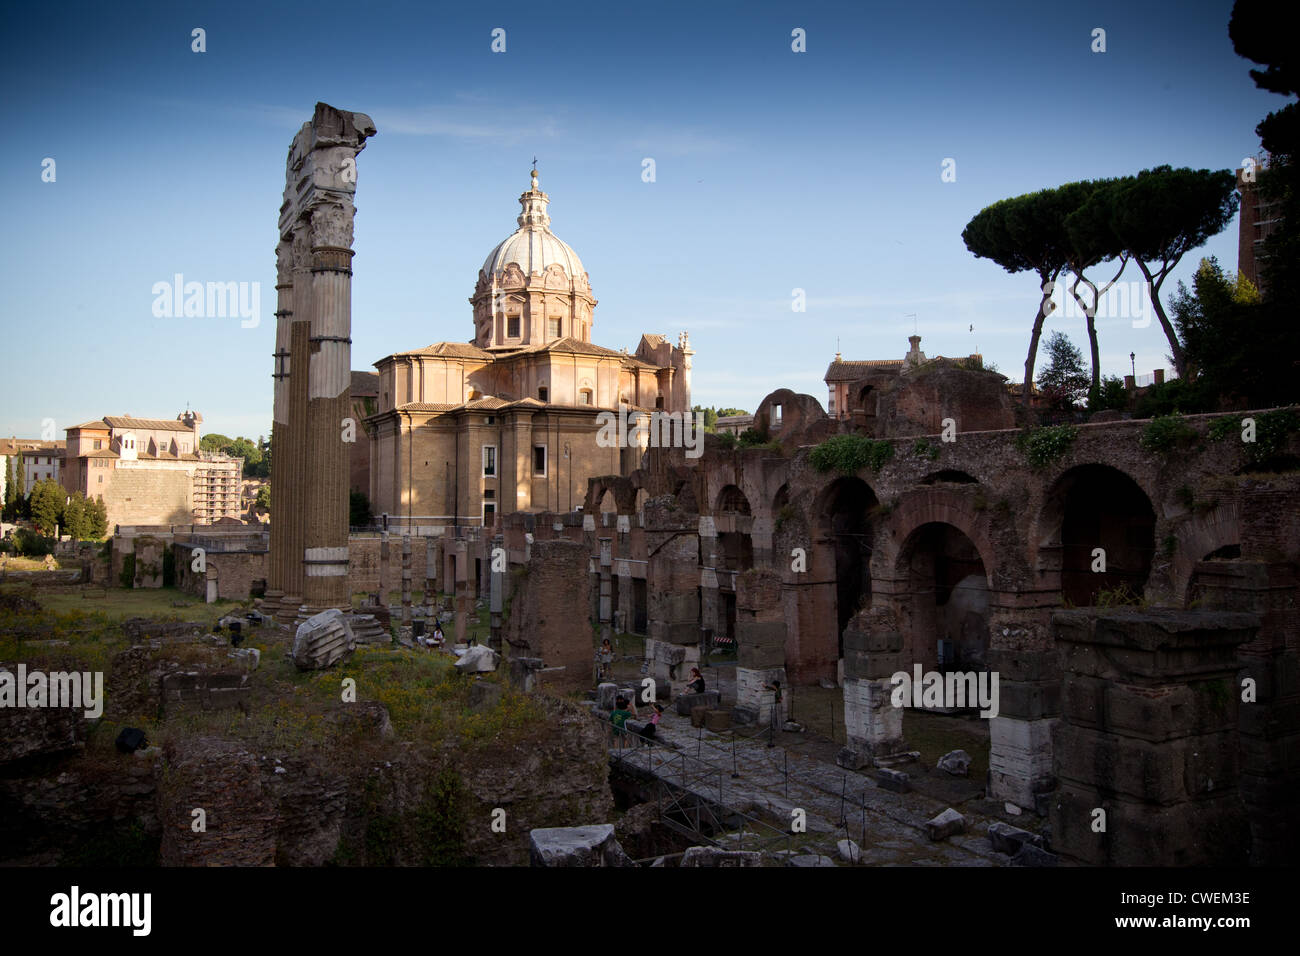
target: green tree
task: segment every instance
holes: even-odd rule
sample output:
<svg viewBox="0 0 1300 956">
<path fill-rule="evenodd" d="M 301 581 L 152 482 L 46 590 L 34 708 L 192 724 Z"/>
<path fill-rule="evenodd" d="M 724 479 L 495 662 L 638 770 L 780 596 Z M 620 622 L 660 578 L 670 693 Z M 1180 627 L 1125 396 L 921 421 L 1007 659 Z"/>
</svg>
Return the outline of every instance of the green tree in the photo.
<svg viewBox="0 0 1300 956">
<path fill-rule="evenodd" d="M 1288 403 L 1299 394 L 1293 366 L 1300 344 L 1300 327 L 1273 301 L 1263 301 L 1254 286 L 1239 275 L 1235 277 L 1223 270 L 1214 257 L 1203 259 L 1193 278 L 1191 291 L 1180 281 L 1177 292 L 1170 298 L 1170 309 L 1186 348 L 1189 370 L 1204 390 L 1220 399 L 1234 395 L 1255 406 Z"/>
<path fill-rule="evenodd" d="M 1055 406 L 1067 409 L 1075 407 L 1090 390 L 1090 377 L 1084 368 L 1081 352 L 1064 333 L 1058 330 L 1051 333 L 1045 344 L 1048 359 L 1044 368 L 1040 371 L 1037 381 L 1038 386 Z"/>
<path fill-rule="evenodd" d="M 1268 114 L 1255 128 L 1263 149 L 1270 155 L 1267 168 L 1258 172 L 1258 190 L 1264 198 L 1277 203 L 1272 233 L 1265 239 L 1261 260 L 1264 297 L 1272 309 L 1275 302 L 1291 308 L 1300 297 L 1300 104 L 1292 102 Z M 1288 97 L 1300 94 L 1300 62 L 1293 32 L 1279 27 L 1277 6 L 1269 0 L 1236 0 L 1229 24 L 1229 35 L 1236 53 L 1266 68 L 1249 71 L 1258 88 Z"/>
<path fill-rule="evenodd" d="M 269 512 L 271 505 L 271 486 L 269 482 L 259 487 L 255 501 L 255 507 Z"/>
<path fill-rule="evenodd" d="M 1106 217 L 1114 237 L 1140 269 L 1146 281 L 1149 300 L 1170 345 L 1172 358 L 1180 376 L 1185 375 L 1184 347 L 1160 300 L 1161 286 L 1186 253 L 1200 246 L 1223 230 L 1235 215 L 1238 203 L 1233 172 L 1174 168 L 1166 165 L 1144 171 L 1109 188 L 1096 191 L 1080 214 L 1089 218 Z"/>
<path fill-rule="evenodd" d="M 1070 244 L 1064 225 L 1065 217 L 1075 209 L 1069 204 L 1077 201 L 1077 196 L 1056 190 L 1045 190 L 1002 200 L 983 209 L 970 220 L 962 234 L 966 247 L 978 258 L 988 258 L 1012 274 L 1028 270 L 1037 274 L 1040 288 L 1040 302 L 1034 319 L 1025 368 L 1022 399 L 1027 406 L 1030 400 L 1037 352 L 1045 318 L 1056 306 L 1051 300 L 1055 283 L 1070 261 Z"/>
<path fill-rule="evenodd" d="M 82 540 L 88 537 L 89 527 L 85 496 L 80 492 L 76 492 L 68 497 L 63 511 L 62 522 L 64 531 L 75 540 Z"/>
<path fill-rule="evenodd" d="M 1130 256 L 1110 226 L 1107 203 L 1088 201 L 1123 185 L 1127 180 L 1110 180 L 1067 184 L 1061 191 L 1072 191 L 1075 208 L 1064 220 L 1069 242 L 1069 269 L 1076 276 L 1068 291 L 1084 312 L 1090 350 L 1091 368 L 1090 394 L 1100 392 L 1100 355 L 1095 320 L 1101 297 L 1117 282 L 1127 265 Z M 1108 281 L 1099 288 L 1085 272 L 1099 264 L 1119 260 L 1119 267 Z M 1087 287 L 1089 295 L 1085 297 L 1080 291 L 1081 284 Z"/>
<path fill-rule="evenodd" d="M 106 537 L 108 529 L 108 518 L 106 505 L 100 496 L 88 500 L 86 506 L 88 526 L 86 538 L 98 540 Z"/>
<path fill-rule="evenodd" d="M 11 521 L 16 519 L 20 497 L 13 457 L 5 456 L 5 491 L 2 505 L 3 519 Z"/>
<path fill-rule="evenodd" d="M 36 482 L 28 499 L 28 505 L 31 517 L 41 532 L 47 535 L 53 535 L 62 518 L 66 494 L 61 485 L 49 478 Z"/>
</svg>

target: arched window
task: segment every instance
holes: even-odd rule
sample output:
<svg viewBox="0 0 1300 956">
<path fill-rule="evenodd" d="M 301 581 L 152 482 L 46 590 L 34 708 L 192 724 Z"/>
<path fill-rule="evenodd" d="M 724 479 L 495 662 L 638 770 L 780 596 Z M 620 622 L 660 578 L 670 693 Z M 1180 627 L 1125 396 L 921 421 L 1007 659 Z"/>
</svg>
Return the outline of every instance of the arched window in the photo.
<svg viewBox="0 0 1300 956">
<path fill-rule="evenodd" d="M 580 403 L 584 405 L 593 405 L 593 394 L 591 389 L 582 389 L 580 392 Z"/>
<path fill-rule="evenodd" d="M 547 386 L 540 386 L 538 389 L 538 399 L 542 402 L 549 402 L 548 394 L 549 394 Z"/>
</svg>

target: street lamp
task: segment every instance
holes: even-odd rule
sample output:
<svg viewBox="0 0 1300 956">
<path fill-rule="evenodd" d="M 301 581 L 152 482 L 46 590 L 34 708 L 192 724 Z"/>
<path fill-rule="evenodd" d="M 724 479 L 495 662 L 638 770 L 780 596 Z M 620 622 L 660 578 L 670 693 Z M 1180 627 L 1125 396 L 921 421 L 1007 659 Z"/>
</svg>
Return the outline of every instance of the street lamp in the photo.
<svg viewBox="0 0 1300 956">
<path fill-rule="evenodd" d="M 1136 382 L 1135 359 L 1135 352 L 1130 352 L 1131 366 L 1132 372 L 1134 379 L 1135 384 Z"/>
</svg>

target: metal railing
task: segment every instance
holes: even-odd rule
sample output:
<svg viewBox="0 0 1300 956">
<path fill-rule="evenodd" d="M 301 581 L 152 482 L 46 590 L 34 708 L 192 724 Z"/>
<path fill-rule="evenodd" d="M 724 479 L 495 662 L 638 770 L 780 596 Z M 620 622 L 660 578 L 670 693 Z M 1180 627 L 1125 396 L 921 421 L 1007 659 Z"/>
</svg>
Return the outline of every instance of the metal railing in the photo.
<svg viewBox="0 0 1300 956">
<path fill-rule="evenodd" d="M 722 847 L 722 843 L 712 835 L 725 831 L 737 833 L 734 849 L 769 851 L 783 844 L 785 850 L 790 851 L 793 834 L 781 830 L 741 810 L 727 805 L 723 779 L 739 777 L 734 766 L 730 771 L 680 750 L 673 751 L 629 729 L 610 725 L 610 743 L 632 741 L 632 747 L 611 748 L 611 758 L 622 771 L 632 770 L 649 776 L 653 784 L 660 823 L 682 835 L 714 847 Z"/>
</svg>

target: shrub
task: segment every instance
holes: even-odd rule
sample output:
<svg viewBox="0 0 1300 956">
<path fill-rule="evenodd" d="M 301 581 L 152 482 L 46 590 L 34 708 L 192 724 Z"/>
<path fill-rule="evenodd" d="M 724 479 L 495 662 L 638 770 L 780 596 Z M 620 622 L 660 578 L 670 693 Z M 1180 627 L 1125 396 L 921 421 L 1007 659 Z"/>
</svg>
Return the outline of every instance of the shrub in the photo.
<svg viewBox="0 0 1300 956">
<path fill-rule="evenodd" d="M 1140 446 L 1145 450 L 1159 454 L 1166 455 L 1178 448 L 1184 447 L 1192 442 L 1197 436 L 1196 430 L 1185 421 L 1180 414 L 1175 414 L 1155 418 L 1146 426 L 1139 440 Z"/>
<path fill-rule="evenodd" d="M 937 460 L 940 454 L 940 449 L 938 446 L 924 438 L 918 438 L 914 444 L 912 450 L 912 454 L 918 457 L 928 458 L 930 460 Z"/>
<path fill-rule="evenodd" d="M 1016 439 L 1015 445 L 1025 456 L 1031 467 L 1038 469 L 1046 467 L 1066 454 L 1077 436 L 1078 430 L 1074 425 L 1064 425 L 1029 428 L 1022 432 Z"/>
<path fill-rule="evenodd" d="M 1173 379 L 1151 387 L 1136 401 L 1135 418 L 1152 418 L 1176 413 L 1191 414 L 1215 411 L 1218 405 L 1218 396 L 1201 382 L 1189 383 L 1182 379 Z"/>
<path fill-rule="evenodd" d="M 25 528 L 18 528 L 14 533 L 14 543 L 15 553 L 22 556 L 35 557 L 42 557 L 53 553 L 54 545 L 54 539 L 39 534 L 31 529 Z"/>
<path fill-rule="evenodd" d="M 811 450 L 809 462 L 819 472 L 837 471 L 850 475 L 867 468 L 878 472 L 893 456 L 894 450 L 891 442 L 871 440 L 859 435 L 837 435 L 826 440 Z"/>
</svg>

